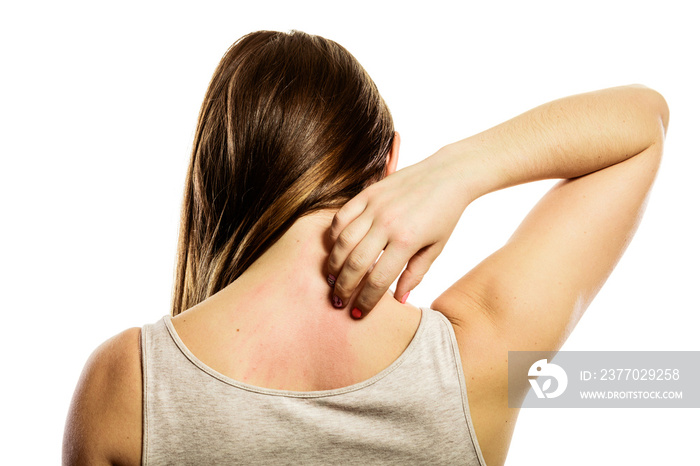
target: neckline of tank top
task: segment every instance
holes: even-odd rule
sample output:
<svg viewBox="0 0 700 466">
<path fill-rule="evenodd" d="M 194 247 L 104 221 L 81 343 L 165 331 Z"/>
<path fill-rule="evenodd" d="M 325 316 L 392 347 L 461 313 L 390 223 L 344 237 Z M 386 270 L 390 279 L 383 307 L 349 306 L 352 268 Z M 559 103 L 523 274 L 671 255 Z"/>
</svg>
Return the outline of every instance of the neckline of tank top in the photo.
<svg viewBox="0 0 700 466">
<path fill-rule="evenodd" d="M 198 368 L 210 376 L 226 384 L 248 391 L 267 395 L 297 398 L 320 398 L 340 395 L 362 389 L 375 383 L 387 376 L 396 369 L 405 361 L 416 346 L 426 326 L 427 309 L 420 306 L 421 318 L 417 329 L 408 345 L 404 350 L 388 367 L 366 380 L 344 387 L 329 390 L 309 391 L 298 391 L 268 388 L 245 383 L 227 376 L 215 370 L 203 362 L 193 354 L 181 339 L 174 327 L 170 315 L 165 315 L 162 319 L 173 341 L 186 358 Z"/>
</svg>

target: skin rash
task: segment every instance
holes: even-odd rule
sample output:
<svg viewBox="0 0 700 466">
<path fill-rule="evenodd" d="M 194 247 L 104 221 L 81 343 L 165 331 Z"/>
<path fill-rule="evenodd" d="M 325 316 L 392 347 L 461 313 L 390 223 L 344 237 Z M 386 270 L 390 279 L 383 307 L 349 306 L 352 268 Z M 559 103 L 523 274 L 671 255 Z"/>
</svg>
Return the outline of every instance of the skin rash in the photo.
<svg viewBox="0 0 700 466">
<path fill-rule="evenodd" d="M 338 388 L 346 385 L 348 380 L 353 380 L 353 368 L 357 359 L 353 354 L 348 335 L 350 328 L 346 325 L 337 325 L 335 316 L 329 313 L 324 316 L 318 314 L 303 320 L 288 314 L 284 319 L 260 322 L 249 330 L 254 337 L 241 336 L 242 345 L 253 340 L 260 340 L 255 346 L 255 351 L 246 352 L 246 357 L 238 360 L 240 365 L 241 381 L 270 388 L 283 389 L 301 389 L 309 382 L 299 385 L 296 381 L 300 379 L 313 380 L 317 390 Z"/>
<path fill-rule="evenodd" d="M 276 273 L 272 274 L 261 266 L 252 267 L 225 290 L 173 319 L 173 325 L 189 350 L 206 365 L 228 377 L 248 384 L 265 388 L 300 391 L 330 390 L 354 384 L 372 376 L 358 351 L 365 351 L 357 341 L 368 336 L 363 324 L 351 318 L 347 309 L 335 309 L 331 304 L 331 290 L 325 280 L 317 248 L 318 237 L 308 236 L 293 242 L 295 253 L 291 262 L 277 264 Z M 285 248 L 288 255 L 291 249 Z"/>
<path fill-rule="evenodd" d="M 173 318 L 172 322 L 184 344 L 203 364 L 232 379 L 261 388 L 297 391 L 315 391 L 336 389 L 360 383 L 376 375 L 397 359 L 411 341 L 420 320 L 420 309 L 399 303 L 388 291 L 371 313 L 358 320 L 351 317 L 354 294 L 341 310 L 336 308 L 331 303 L 332 290 L 326 280 L 326 265 L 331 248 L 328 233 L 333 214 L 320 212 L 300 218 L 291 228 L 235 281 L 201 303 Z"/>
</svg>

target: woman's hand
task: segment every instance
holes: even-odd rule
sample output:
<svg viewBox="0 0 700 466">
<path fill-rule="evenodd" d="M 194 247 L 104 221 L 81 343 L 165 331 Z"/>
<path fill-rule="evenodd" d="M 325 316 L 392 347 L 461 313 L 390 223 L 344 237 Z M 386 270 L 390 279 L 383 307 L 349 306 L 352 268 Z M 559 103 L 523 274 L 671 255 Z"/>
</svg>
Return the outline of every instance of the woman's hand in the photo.
<svg viewBox="0 0 700 466">
<path fill-rule="evenodd" d="M 441 252 L 470 200 L 459 173 L 444 155 L 449 149 L 443 149 L 426 160 L 398 171 L 367 188 L 343 206 L 335 215 L 330 230 L 330 235 L 333 246 L 329 260 L 328 284 L 334 287 L 333 304 L 339 308 L 347 306 L 355 291 L 359 290 L 352 309 L 352 317 L 361 318 L 371 311 L 401 273 L 394 296 L 404 304 L 410 291 L 419 284 L 433 262 Z"/>
</svg>

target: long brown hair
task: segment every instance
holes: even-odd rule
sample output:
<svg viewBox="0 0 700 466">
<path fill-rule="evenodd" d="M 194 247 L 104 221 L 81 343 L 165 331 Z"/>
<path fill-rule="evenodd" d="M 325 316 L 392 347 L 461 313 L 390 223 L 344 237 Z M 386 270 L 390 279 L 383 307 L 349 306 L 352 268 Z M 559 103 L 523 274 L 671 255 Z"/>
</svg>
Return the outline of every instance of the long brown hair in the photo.
<svg viewBox="0 0 700 466">
<path fill-rule="evenodd" d="M 184 189 L 173 300 L 171 312 L 174 316 L 208 298 L 235 280 L 273 244 L 302 216 L 323 209 L 340 207 L 367 186 L 383 178 L 388 154 L 395 134 L 391 114 L 368 74 L 348 51 L 334 41 L 297 31 L 289 32 L 260 31 L 246 35 L 234 43 L 224 55 L 210 82 L 200 112 Z"/>
</svg>

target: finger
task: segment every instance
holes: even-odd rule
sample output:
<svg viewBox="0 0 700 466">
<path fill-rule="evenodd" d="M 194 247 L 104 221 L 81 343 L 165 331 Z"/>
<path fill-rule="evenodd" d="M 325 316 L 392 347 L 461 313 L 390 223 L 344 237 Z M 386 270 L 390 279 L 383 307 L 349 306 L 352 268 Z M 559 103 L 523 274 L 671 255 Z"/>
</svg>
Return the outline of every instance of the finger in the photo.
<svg viewBox="0 0 700 466">
<path fill-rule="evenodd" d="M 363 278 L 374 265 L 383 250 L 386 246 L 386 238 L 376 229 L 370 230 L 358 245 L 352 250 L 343 264 L 335 282 L 334 295 L 342 301 L 342 303 L 347 304 Z"/>
<path fill-rule="evenodd" d="M 411 251 L 394 243 L 389 243 L 384 252 L 364 281 L 357 297 L 355 298 L 353 310 L 359 309 L 360 316 L 353 314 L 353 317 L 358 318 L 366 316 L 377 304 L 388 290 L 394 280 L 398 277 L 407 261 L 411 258 Z"/>
<path fill-rule="evenodd" d="M 332 243 L 336 242 L 340 234 L 346 227 L 363 213 L 367 204 L 364 196 L 358 195 L 342 206 L 336 213 L 333 218 L 330 229 L 329 234 Z"/>
<path fill-rule="evenodd" d="M 372 221 L 371 217 L 362 215 L 345 227 L 345 228 L 338 236 L 331 249 L 328 260 L 328 270 L 329 274 L 327 278 L 328 284 L 332 287 L 334 287 L 342 269 L 349 255 L 356 247 L 367 235 L 372 225 Z"/>
<path fill-rule="evenodd" d="M 405 269 L 399 278 L 394 295 L 398 301 L 405 303 L 408 294 L 420 283 L 432 264 L 441 252 L 442 248 L 435 244 L 433 244 L 418 251 L 409 261 Z"/>
</svg>

